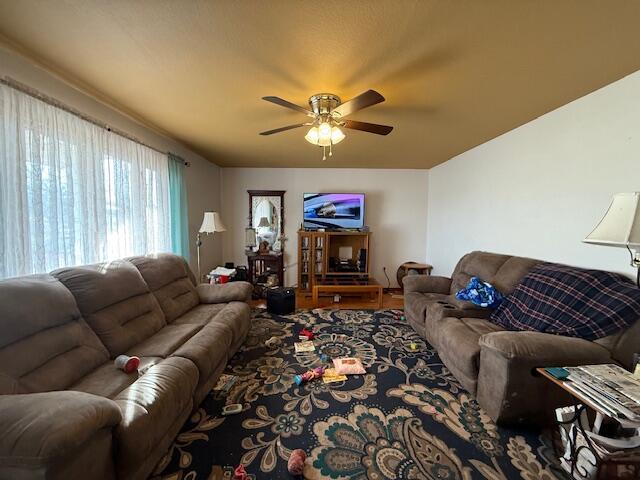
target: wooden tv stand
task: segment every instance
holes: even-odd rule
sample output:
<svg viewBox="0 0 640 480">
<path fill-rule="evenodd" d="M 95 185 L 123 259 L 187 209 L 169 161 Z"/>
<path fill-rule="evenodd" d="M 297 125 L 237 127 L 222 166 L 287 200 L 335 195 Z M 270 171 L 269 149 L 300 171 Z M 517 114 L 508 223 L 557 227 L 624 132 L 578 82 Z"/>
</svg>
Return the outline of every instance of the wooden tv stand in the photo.
<svg viewBox="0 0 640 480">
<path fill-rule="evenodd" d="M 321 293 L 333 295 L 338 294 L 344 295 L 361 294 L 367 294 L 376 295 L 378 309 L 382 309 L 383 305 L 383 288 L 374 278 L 334 277 L 318 281 L 314 284 L 312 298 L 313 304 L 316 309 L 319 305 L 319 297 Z"/>
<path fill-rule="evenodd" d="M 370 260 L 371 256 L 370 243 L 370 232 L 354 231 L 327 231 L 323 232 L 300 230 L 298 234 L 298 292 L 303 294 L 310 295 L 314 293 L 314 285 L 332 285 L 347 289 L 356 285 L 352 282 L 336 282 L 340 279 L 344 280 L 351 279 L 368 280 L 370 275 Z M 330 290 L 321 288 L 318 293 Z M 355 293 L 356 289 L 352 288 L 350 292 Z M 344 262 L 339 262 L 341 257 Z"/>
</svg>

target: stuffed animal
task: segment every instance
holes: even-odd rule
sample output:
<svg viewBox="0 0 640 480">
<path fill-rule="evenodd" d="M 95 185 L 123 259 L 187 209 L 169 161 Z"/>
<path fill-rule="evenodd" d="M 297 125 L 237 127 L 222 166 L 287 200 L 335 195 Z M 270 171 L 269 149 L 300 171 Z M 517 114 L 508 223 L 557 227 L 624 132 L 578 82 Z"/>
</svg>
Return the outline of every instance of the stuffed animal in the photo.
<svg viewBox="0 0 640 480">
<path fill-rule="evenodd" d="M 303 474 L 304 466 L 305 461 L 307 456 L 304 450 L 300 449 L 296 449 L 292 451 L 290 456 L 288 460 L 288 470 L 290 474 L 299 476 Z"/>
<path fill-rule="evenodd" d="M 312 370 L 310 370 L 301 375 L 295 375 L 294 380 L 297 385 L 301 385 L 301 384 L 323 376 L 325 368 L 323 367 L 317 367 Z"/>
</svg>

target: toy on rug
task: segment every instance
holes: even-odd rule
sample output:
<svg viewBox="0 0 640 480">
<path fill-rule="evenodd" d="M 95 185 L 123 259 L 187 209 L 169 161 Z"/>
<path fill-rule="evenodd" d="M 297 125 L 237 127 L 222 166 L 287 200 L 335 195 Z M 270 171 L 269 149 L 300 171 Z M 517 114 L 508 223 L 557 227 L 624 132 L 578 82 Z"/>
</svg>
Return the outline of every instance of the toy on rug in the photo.
<svg viewBox="0 0 640 480">
<path fill-rule="evenodd" d="M 299 335 L 299 339 L 302 340 L 312 340 L 314 336 L 314 333 L 306 328 L 302 328 L 304 329 L 300 331 Z"/>
<path fill-rule="evenodd" d="M 334 367 L 337 374 L 340 375 L 365 374 L 366 372 L 362 363 L 358 358 L 348 357 L 342 358 L 333 359 Z"/>
<path fill-rule="evenodd" d="M 324 367 L 317 367 L 312 370 L 306 372 L 301 375 L 296 375 L 294 378 L 295 383 L 299 386 L 301 384 L 323 376 L 324 372 Z"/>
<path fill-rule="evenodd" d="M 127 373 L 131 373 L 137 370 L 137 369 L 140 364 L 140 358 L 136 356 L 120 355 L 115 358 L 114 363 L 115 367 Z"/>
<path fill-rule="evenodd" d="M 304 450 L 300 449 L 296 449 L 292 451 L 287 463 L 289 473 L 293 475 L 303 475 L 304 465 L 307 456 Z"/>
<path fill-rule="evenodd" d="M 266 346 L 271 349 L 274 349 L 282 345 L 282 340 L 277 337 L 273 336 L 271 337 L 265 341 L 265 346 Z"/>
<path fill-rule="evenodd" d="M 248 475 L 246 471 L 244 466 L 241 464 L 235 468 L 234 473 L 234 480 L 246 480 L 248 479 Z"/>
<path fill-rule="evenodd" d="M 400 320 L 402 321 L 406 320 L 406 317 L 403 315 L 394 315 L 394 319 L 396 320 Z"/>
</svg>

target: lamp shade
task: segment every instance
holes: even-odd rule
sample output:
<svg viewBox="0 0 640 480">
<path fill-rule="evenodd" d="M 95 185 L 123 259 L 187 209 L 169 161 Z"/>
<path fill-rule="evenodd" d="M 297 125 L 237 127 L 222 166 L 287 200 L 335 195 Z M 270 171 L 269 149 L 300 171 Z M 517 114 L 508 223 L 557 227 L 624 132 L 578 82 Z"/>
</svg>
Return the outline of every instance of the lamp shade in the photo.
<svg viewBox="0 0 640 480">
<path fill-rule="evenodd" d="M 218 212 L 204 212 L 203 220 L 200 228 L 198 233 L 206 233 L 223 232 L 227 230 L 223 223 Z"/>
<path fill-rule="evenodd" d="M 270 227 L 271 225 L 268 219 L 269 218 L 262 216 L 264 217 L 261 217 L 258 227 Z"/>
<path fill-rule="evenodd" d="M 625 247 L 636 248 L 640 248 L 640 192 L 633 192 L 631 193 L 619 193 L 614 196 L 610 206 L 606 213 L 594 230 L 584 239 L 584 242 L 599 245 Z"/>
</svg>

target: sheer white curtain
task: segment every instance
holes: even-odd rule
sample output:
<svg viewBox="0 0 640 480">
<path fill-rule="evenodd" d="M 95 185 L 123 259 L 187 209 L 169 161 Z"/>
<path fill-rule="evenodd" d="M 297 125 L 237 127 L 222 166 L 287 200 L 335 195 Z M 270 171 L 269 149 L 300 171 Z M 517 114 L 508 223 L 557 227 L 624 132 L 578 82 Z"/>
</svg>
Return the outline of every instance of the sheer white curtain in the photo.
<svg viewBox="0 0 640 480">
<path fill-rule="evenodd" d="M 78 117 L 0 83 L 0 278 L 48 271 L 63 266 L 91 263 L 132 255 L 170 250 L 170 225 L 168 160 L 165 155 L 94 125 Z"/>
</svg>

